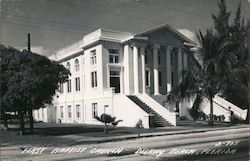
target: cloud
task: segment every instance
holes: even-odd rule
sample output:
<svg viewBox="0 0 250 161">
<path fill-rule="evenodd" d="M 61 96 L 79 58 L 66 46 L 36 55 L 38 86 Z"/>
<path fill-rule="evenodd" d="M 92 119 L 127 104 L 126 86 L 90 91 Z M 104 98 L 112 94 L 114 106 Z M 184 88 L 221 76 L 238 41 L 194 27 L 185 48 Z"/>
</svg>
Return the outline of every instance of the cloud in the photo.
<svg viewBox="0 0 250 161">
<path fill-rule="evenodd" d="M 43 48 L 45 47 L 39 46 L 31 46 L 31 51 L 38 54 L 45 55 L 49 52 L 45 49 Z"/>
<path fill-rule="evenodd" d="M 196 34 L 192 31 L 188 29 L 178 29 L 178 31 L 191 40 L 195 42 L 197 42 Z"/>
</svg>

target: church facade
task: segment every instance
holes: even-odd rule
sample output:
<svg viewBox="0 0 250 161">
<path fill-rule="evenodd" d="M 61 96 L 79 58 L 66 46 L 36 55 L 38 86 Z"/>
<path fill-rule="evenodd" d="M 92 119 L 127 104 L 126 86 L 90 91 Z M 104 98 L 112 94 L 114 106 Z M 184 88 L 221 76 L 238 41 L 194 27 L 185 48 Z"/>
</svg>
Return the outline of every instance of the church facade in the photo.
<svg viewBox="0 0 250 161">
<path fill-rule="evenodd" d="M 191 106 L 189 102 L 180 103 L 179 107 L 175 106 L 170 106 L 166 101 L 166 94 L 180 81 L 180 72 L 189 66 L 189 56 L 190 50 L 195 44 L 190 40 L 173 28 L 168 25 L 164 25 L 138 34 L 129 33 L 104 29 L 99 29 L 83 37 L 83 39 L 76 43 L 59 51 L 49 58 L 59 62 L 71 71 L 68 82 L 59 85 L 59 89 L 55 97 L 53 107 L 43 109 L 34 112 L 35 119 L 47 122 L 70 123 L 101 124 L 94 117 L 99 116 L 104 113 L 114 116 L 118 119 L 123 121 L 119 123 L 119 126 L 127 126 L 134 127 L 140 120 L 145 128 L 148 128 L 157 126 L 178 125 L 180 117 L 188 116 L 187 108 Z M 45 115 L 42 119 L 40 115 Z"/>
</svg>

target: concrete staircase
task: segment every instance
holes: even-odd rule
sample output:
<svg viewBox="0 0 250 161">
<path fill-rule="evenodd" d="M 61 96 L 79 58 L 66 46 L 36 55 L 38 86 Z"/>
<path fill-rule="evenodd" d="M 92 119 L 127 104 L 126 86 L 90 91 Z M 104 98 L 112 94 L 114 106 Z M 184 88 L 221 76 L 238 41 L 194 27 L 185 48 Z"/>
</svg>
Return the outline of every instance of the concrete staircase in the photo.
<svg viewBox="0 0 250 161">
<path fill-rule="evenodd" d="M 136 96 L 134 95 L 128 95 L 127 97 L 131 100 L 142 109 L 149 114 L 151 114 L 153 117 L 153 126 L 156 127 L 170 126 L 172 125 L 159 114 L 155 111 L 149 106 Z"/>
<path fill-rule="evenodd" d="M 247 109 L 244 109 L 244 110 L 240 108 L 228 101 L 218 96 L 215 96 L 215 98 L 213 100 L 214 103 L 218 105 L 222 108 L 229 111 L 233 111 L 235 117 L 236 117 L 241 120 L 245 120 L 247 116 Z"/>
</svg>

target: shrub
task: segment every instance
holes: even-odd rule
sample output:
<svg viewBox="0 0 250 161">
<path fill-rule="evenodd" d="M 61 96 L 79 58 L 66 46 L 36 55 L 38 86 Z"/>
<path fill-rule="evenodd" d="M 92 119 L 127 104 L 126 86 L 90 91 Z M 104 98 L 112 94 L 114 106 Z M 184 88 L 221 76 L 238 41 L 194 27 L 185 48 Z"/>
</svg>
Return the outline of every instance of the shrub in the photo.
<svg viewBox="0 0 250 161">
<path fill-rule="evenodd" d="M 95 119 L 96 119 L 101 122 L 105 124 L 104 133 L 107 134 L 108 133 L 108 129 L 107 124 L 113 124 L 111 125 L 115 126 L 120 122 L 123 120 L 114 121 L 116 120 L 116 117 L 112 117 L 111 115 L 107 114 L 103 113 L 105 114 L 102 114 L 100 117 L 96 116 L 95 115 Z"/>
<path fill-rule="evenodd" d="M 142 121 L 143 120 L 139 119 L 135 126 L 137 128 L 144 128 L 143 125 Z"/>
</svg>

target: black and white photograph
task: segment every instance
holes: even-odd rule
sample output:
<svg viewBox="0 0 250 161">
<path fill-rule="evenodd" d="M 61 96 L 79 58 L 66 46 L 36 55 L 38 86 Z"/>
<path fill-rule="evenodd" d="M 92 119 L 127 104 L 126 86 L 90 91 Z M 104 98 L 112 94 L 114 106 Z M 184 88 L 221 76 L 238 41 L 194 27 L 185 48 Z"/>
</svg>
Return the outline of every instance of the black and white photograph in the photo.
<svg viewBox="0 0 250 161">
<path fill-rule="evenodd" d="M 250 161 L 250 52 L 250 0 L 0 0 L 0 112 L 0 161 L 189 161 Z"/>
</svg>

